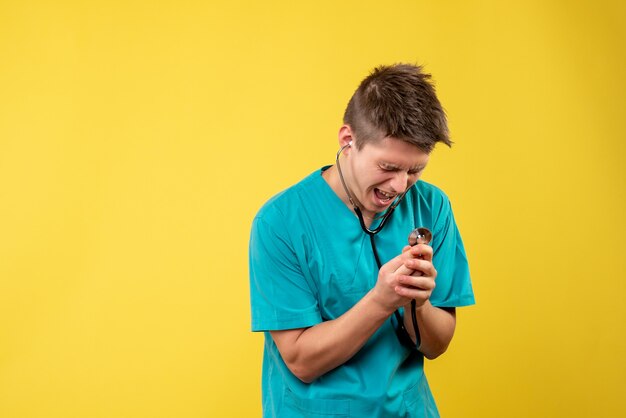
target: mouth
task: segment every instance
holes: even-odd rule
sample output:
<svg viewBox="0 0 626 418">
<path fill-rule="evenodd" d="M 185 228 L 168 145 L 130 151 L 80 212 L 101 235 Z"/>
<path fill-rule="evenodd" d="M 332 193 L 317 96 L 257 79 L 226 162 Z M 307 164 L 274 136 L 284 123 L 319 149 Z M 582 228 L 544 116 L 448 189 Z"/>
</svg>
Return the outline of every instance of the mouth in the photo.
<svg viewBox="0 0 626 418">
<path fill-rule="evenodd" d="M 378 204 L 381 206 L 386 206 L 390 204 L 395 198 L 398 194 L 383 191 L 383 190 L 376 188 L 374 190 L 374 195 L 376 199 Z"/>
</svg>

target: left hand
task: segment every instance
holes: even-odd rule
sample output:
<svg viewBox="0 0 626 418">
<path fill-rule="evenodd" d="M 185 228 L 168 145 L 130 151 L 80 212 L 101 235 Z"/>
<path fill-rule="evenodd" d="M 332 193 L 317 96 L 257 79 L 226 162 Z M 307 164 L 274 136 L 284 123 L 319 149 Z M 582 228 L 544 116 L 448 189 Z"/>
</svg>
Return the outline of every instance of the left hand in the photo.
<svg viewBox="0 0 626 418">
<path fill-rule="evenodd" d="M 430 246 L 423 244 L 403 247 L 402 258 L 403 263 L 395 272 L 400 275 L 398 278 L 398 284 L 394 290 L 399 295 L 416 301 L 416 307 L 421 307 L 430 297 L 435 286 L 435 281 L 437 272 L 432 263 L 433 251 Z"/>
</svg>

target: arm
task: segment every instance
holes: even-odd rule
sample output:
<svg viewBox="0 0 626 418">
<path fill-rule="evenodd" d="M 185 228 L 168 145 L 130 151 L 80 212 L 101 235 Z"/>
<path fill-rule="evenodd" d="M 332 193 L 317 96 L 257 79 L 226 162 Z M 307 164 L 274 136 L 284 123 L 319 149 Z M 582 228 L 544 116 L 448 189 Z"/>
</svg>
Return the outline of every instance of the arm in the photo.
<svg viewBox="0 0 626 418">
<path fill-rule="evenodd" d="M 309 383 L 325 373 L 348 361 L 353 355 L 357 353 L 366 342 L 387 319 L 392 313 L 379 304 L 371 290 L 361 300 L 345 313 L 336 319 L 320 323 L 312 327 L 270 332 L 285 362 L 294 375 L 304 382 Z"/>
<path fill-rule="evenodd" d="M 285 362 L 294 375 L 308 384 L 325 373 L 343 364 L 356 354 L 367 341 L 397 308 L 411 301 L 395 293 L 395 287 L 401 286 L 399 282 L 404 270 L 399 270 L 408 256 L 400 255 L 387 263 L 380 270 L 376 286 L 349 310 L 336 319 L 320 323 L 312 327 L 277 331 L 270 332 Z"/>
<path fill-rule="evenodd" d="M 418 282 L 406 277 L 402 279 L 410 286 L 398 289 L 402 295 L 413 295 L 416 302 L 416 314 L 420 335 L 420 345 L 418 349 L 429 359 L 434 359 L 445 352 L 454 334 L 456 323 L 456 313 L 455 308 L 439 308 L 432 305 L 429 299 L 435 284 L 437 273 L 432 264 L 433 249 L 426 245 L 419 245 L 412 247 L 405 247 L 404 253 L 408 254 L 410 258 L 406 259 L 402 271 L 406 276 L 412 274 L 424 278 Z M 405 307 L 404 324 L 413 341 L 416 341 L 411 315 L 411 305 L 409 302 Z"/>
<path fill-rule="evenodd" d="M 418 350 L 422 352 L 426 358 L 431 360 L 436 358 L 445 352 L 453 337 L 456 324 L 456 312 L 455 308 L 441 308 L 431 305 L 430 301 L 426 301 L 421 307 L 416 307 L 416 314 L 420 335 L 421 342 Z M 410 304 L 405 307 L 404 323 L 407 330 L 413 341 L 416 341 L 410 312 L 411 306 Z"/>
</svg>

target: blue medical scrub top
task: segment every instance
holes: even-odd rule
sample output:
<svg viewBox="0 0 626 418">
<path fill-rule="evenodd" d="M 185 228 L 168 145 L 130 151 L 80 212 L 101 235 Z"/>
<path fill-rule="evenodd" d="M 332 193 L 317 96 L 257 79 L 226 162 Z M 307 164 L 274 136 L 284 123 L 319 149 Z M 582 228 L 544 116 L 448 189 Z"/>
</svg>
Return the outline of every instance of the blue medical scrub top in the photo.
<svg viewBox="0 0 626 418">
<path fill-rule="evenodd" d="M 268 331 L 308 327 L 339 317 L 353 306 L 376 284 L 378 269 L 367 233 L 363 232 L 353 211 L 344 204 L 321 176 L 325 167 L 269 200 L 258 213 L 253 222 L 249 249 L 252 331 L 265 331 L 265 340 L 262 379 L 263 417 L 439 417 L 437 409 L 423 371 L 423 356 L 416 350 L 401 345 L 394 331 L 395 321 L 391 316 L 352 359 L 310 383 L 303 383 L 288 369 Z M 419 180 L 408 192 L 383 229 L 375 238 L 382 264 L 401 253 L 406 244 L 409 232 L 417 227 L 428 227 L 433 233 L 432 245 L 434 252 L 433 263 L 438 272 L 435 288 L 429 301 L 436 307 L 456 307 L 474 304 L 474 299 L 465 251 L 453 216 L 449 200 L 440 189 Z"/>
</svg>

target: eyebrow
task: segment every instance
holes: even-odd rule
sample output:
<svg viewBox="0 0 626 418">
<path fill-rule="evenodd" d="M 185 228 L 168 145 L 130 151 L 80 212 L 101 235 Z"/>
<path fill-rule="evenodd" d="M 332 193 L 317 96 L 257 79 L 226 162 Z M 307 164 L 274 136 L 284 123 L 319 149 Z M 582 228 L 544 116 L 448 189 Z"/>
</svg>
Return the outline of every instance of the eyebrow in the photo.
<svg viewBox="0 0 626 418">
<path fill-rule="evenodd" d="M 384 161 L 380 163 L 386 168 L 389 169 L 397 170 L 401 169 L 400 167 L 392 163 L 384 162 Z M 419 164 L 415 166 L 408 169 L 410 170 L 407 171 L 418 171 L 423 170 L 426 166 L 426 164 Z"/>
</svg>

